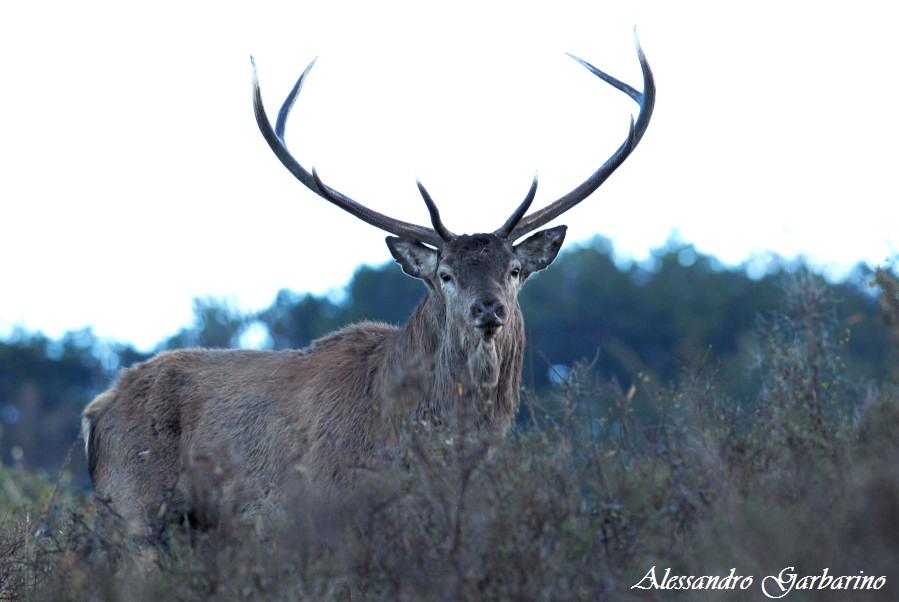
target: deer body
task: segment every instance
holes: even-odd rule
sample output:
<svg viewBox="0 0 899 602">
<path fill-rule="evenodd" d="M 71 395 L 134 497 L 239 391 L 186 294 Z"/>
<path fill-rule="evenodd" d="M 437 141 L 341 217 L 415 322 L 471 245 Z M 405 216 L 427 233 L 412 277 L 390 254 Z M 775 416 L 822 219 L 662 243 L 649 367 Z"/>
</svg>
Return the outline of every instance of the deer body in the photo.
<svg viewBox="0 0 899 602">
<path fill-rule="evenodd" d="M 403 328 L 368 322 L 350 326 L 319 339 L 306 349 L 277 352 L 195 349 L 166 352 L 122 372 L 117 383 L 90 403 L 83 413 L 82 432 L 96 494 L 138 534 L 150 534 L 155 521 L 170 507 L 178 507 L 201 523 L 216 524 L 223 511 L 240 511 L 280 499 L 288 486 L 298 483 L 323 491 L 353 480 L 353 469 L 366 466 L 395 443 L 395 418 L 411 418 L 445 426 L 461 415 L 467 419 L 454 425 L 500 437 L 508 431 L 517 413 L 524 342 L 524 325 L 517 294 L 529 276 L 553 263 L 565 237 L 565 225 L 538 231 L 517 244 L 513 243 L 560 215 L 591 194 L 630 154 L 644 134 L 654 105 L 655 90 L 651 72 L 638 46 L 644 81 L 643 94 L 577 58 L 598 77 L 635 99 L 642 109 L 625 142 L 594 174 L 570 193 L 538 211 L 526 215 L 536 193 L 536 177 L 524 201 L 498 230 L 486 234 L 455 235 L 443 225 L 435 203 L 420 183 L 419 188 L 430 214 L 433 228 L 425 228 L 382 215 L 331 188 L 297 162 L 285 147 L 284 132 L 287 116 L 312 65 L 308 66 L 283 104 L 274 129 L 266 116 L 255 76 L 254 110 L 261 132 L 280 161 L 310 190 L 355 216 L 394 235 L 385 242 L 403 271 L 427 284 L 427 295 Z"/>
<path fill-rule="evenodd" d="M 110 502 L 135 532 L 146 531 L 163 508 L 187 506 L 200 523 L 214 523 L 219 517 L 218 500 L 205 500 L 208 487 L 238 486 L 234 500 L 278 499 L 292 479 L 301 478 L 320 487 L 345 479 L 352 467 L 369 465 L 378 451 L 391 444 L 394 424 L 391 418 L 400 412 L 437 423 L 446 421 L 459 399 L 474 405 L 482 426 L 501 435 L 510 427 L 517 410 L 524 329 L 503 329 L 490 343 L 476 342 L 469 351 L 457 345 L 442 345 L 444 323 L 433 301 L 427 297 L 403 329 L 377 323 L 354 324 L 316 341 L 307 349 L 272 352 L 239 350 L 190 349 L 165 352 L 122 373 L 116 385 L 93 401 L 84 412 L 84 436 L 95 493 Z"/>
</svg>

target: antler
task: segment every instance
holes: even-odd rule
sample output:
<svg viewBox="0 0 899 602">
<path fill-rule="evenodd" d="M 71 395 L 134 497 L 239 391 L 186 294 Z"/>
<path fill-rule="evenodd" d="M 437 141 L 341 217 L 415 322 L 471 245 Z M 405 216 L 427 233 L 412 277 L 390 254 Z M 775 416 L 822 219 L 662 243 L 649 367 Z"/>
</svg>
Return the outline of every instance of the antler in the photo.
<svg viewBox="0 0 899 602">
<path fill-rule="evenodd" d="M 427 243 L 439 248 L 454 236 L 442 223 L 436 206 L 422 185 L 418 185 L 430 213 L 433 229 L 409 223 L 386 216 L 359 203 L 323 183 L 314 169 L 310 173 L 289 153 L 284 140 L 284 132 L 288 116 L 301 90 L 304 80 L 315 63 L 315 59 L 307 66 L 286 98 L 279 111 L 275 127 L 273 130 L 263 106 L 255 61 L 251 56 L 253 72 L 254 99 L 254 110 L 258 127 L 274 153 L 286 168 L 303 184 L 318 195 L 365 222 L 398 236 L 415 241 Z"/>
<path fill-rule="evenodd" d="M 635 43 L 643 76 L 643 93 L 607 74 L 594 66 L 579 58 L 569 54 L 574 59 L 604 81 L 633 98 L 640 106 L 640 111 L 636 122 L 631 118 L 629 133 L 625 141 L 605 163 L 585 181 L 572 191 L 542 209 L 522 218 L 533 198 L 531 193 L 509 219 L 496 233 L 513 241 L 538 228 L 562 214 L 589 196 L 624 162 L 640 141 L 649 123 L 654 107 L 656 89 L 652 73 L 635 32 Z M 536 183 L 536 179 L 531 191 L 533 194 Z"/>
<path fill-rule="evenodd" d="M 524 200 L 502 226 L 493 233 L 496 235 L 507 239 L 526 212 L 535 198 L 538 182 L 536 174 L 531 186 Z"/>
</svg>

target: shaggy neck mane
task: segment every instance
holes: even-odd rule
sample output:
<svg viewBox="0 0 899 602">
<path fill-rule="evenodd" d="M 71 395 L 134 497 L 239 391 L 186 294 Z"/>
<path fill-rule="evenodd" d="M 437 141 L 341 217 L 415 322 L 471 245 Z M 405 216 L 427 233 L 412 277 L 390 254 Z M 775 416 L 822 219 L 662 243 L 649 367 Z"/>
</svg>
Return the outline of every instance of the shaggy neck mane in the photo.
<svg viewBox="0 0 899 602">
<path fill-rule="evenodd" d="M 396 398 L 383 400 L 413 408 L 417 418 L 442 424 L 453 420 L 459 410 L 474 417 L 478 425 L 493 430 L 505 431 L 510 427 L 518 408 L 524 341 L 523 319 L 517 303 L 509 312 L 505 325 L 490 342 L 485 342 L 480 334 L 457 326 L 448 314 L 444 302 L 428 294 L 386 350 L 387 376 L 382 393 Z"/>
</svg>

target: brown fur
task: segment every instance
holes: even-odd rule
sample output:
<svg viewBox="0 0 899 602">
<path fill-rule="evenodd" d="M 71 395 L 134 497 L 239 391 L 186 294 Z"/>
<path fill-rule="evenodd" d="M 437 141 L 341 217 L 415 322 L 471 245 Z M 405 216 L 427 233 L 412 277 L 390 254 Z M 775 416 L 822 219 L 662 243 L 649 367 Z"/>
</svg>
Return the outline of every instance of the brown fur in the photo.
<svg viewBox="0 0 899 602">
<path fill-rule="evenodd" d="M 289 484 L 301 482 L 321 490 L 352 479 L 353 468 L 369 465 L 393 440 L 394 416 L 407 416 L 442 424 L 451 423 L 460 409 L 475 419 L 471 424 L 500 437 L 510 428 L 518 409 L 524 328 L 516 294 L 527 274 L 551 262 L 563 239 L 556 235 L 550 257 L 532 265 L 526 242 L 516 248 L 494 237 L 472 237 L 431 256 L 420 255 L 431 268 L 422 277 L 431 290 L 403 328 L 368 322 L 352 325 L 318 340 L 305 350 L 275 351 L 191 349 L 166 352 L 122 372 L 117 383 L 85 408 L 83 430 L 94 491 L 138 534 L 149 534 L 157 518 L 173 507 L 182 508 L 201 524 L 216 524 L 225 512 L 240 512 L 279 499 Z M 491 336 L 472 325 L 471 301 L 486 296 L 504 301 L 504 325 Z M 456 280 L 447 285 L 437 275 L 452 269 Z M 512 278 L 509 270 L 520 265 L 523 274 Z M 404 268 L 409 258 L 399 251 Z"/>
</svg>

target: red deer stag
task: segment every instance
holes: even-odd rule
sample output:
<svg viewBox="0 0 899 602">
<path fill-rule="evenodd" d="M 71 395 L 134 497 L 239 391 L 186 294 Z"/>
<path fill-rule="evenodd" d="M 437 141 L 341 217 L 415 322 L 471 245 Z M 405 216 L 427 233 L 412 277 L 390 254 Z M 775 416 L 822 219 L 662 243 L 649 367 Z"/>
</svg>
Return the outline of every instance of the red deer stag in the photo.
<svg viewBox="0 0 899 602">
<path fill-rule="evenodd" d="M 479 429 L 498 436 L 509 430 L 518 409 L 525 326 L 516 295 L 529 276 L 552 263 L 564 239 L 566 225 L 545 229 L 514 245 L 519 239 L 569 210 L 596 190 L 634 150 L 649 124 L 655 100 L 654 80 L 638 41 L 637 50 L 643 77 L 643 93 L 576 57 L 572 57 L 598 77 L 638 102 L 640 109 L 636 123 L 632 117 L 627 138 L 606 162 L 574 190 L 540 210 L 526 214 L 536 193 L 536 177 L 524 200 L 500 228 L 490 233 L 457 235 L 448 230 L 427 190 L 418 185 L 430 215 L 431 229 L 385 216 L 324 184 L 314 170 L 308 171 L 289 153 L 284 140 L 285 123 L 312 65 L 307 66 L 281 107 L 274 128 L 266 115 L 254 66 L 254 115 L 264 138 L 284 166 L 311 191 L 367 223 L 394 235 L 386 238 L 388 249 L 405 273 L 426 283 L 427 295 L 403 327 L 367 322 L 351 325 L 318 340 L 303 350 L 273 351 L 189 349 L 166 352 L 122 372 L 116 384 L 93 400 L 84 411 L 82 433 L 95 492 L 124 520 L 135 535 L 148 532 L 165 508 L 177 504 L 200 517 L 216 515 L 201 480 L 210 478 L 209 458 L 226 462 L 230 485 L 250 496 L 252 504 L 276 498 L 298 470 L 318 488 L 347 479 L 348 468 L 364 464 L 390 439 L 388 413 L 398 411 L 422 420 L 445 421 L 465 403 L 474 414 Z"/>
</svg>

